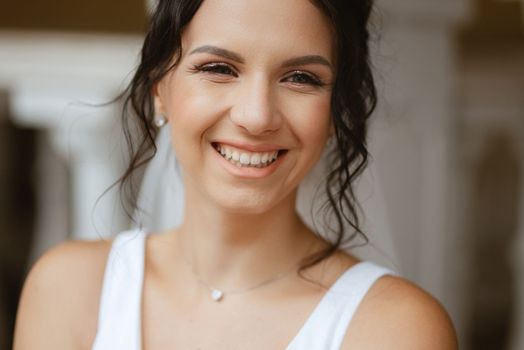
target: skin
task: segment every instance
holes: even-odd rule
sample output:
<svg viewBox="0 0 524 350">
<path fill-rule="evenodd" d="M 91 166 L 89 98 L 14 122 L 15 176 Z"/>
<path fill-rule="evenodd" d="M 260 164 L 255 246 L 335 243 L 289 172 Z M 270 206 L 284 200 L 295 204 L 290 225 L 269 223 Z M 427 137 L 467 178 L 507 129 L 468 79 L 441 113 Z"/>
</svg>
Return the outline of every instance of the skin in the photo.
<svg viewBox="0 0 524 350">
<path fill-rule="evenodd" d="M 331 85 L 335 76 L 333 37 L 329 22 L 308 0 L 275 1 L 259 0 L 209 0 L 204 2 L 183 35 L 183 53 L 179 65 L 160 82 L 154 91 L 156 108 L 168 117 L 173 143 L 184 172 L 186 209 L 183 223 L 178 229 L 147 237 L 142 307 L 143 346 L 147 349 L 283 349 L 296 334 L 324 294 L 327 288 L 347 269 L 359 260 L 341 251 L 305 272 L 307 276 L 319 284 L 311 283 L 292 273 L 262 288 L 226 297 L 222 303 L 211 302 L 208 290 L 198 282 L 192 269 L 204 280 L 225 290 L 242 290 L 290 269 L 303 257 L 325 246 L 301 221 L 294 210 L 297 187 L 319 158 L 329 136 L 331 127 L 330 109 Z M 68 242 L 46 253 L 35 265 L 29 275 L 21 299 L 15 337 L 15 350 L 34 349 L 89 349 L 95 337 L 100 291 L 110 242 Z M 442 307 L 429 295 L 404 279 L 387 275 L 376 282 L 361 304 L 344 340 L 342 349 L 456 349 L 456 340 L 450 321 Z M 245 148 L 275 145 L 287 151 L 274 171 L 269 175 L 253 179 L 233 173 L 221 163 L 213 146 L 216 142 L 241 144 Z M 295 58 L 305 56 L 316 59 L 299 62 Z M 312 77 L 322 82 L 321 86 L 312 83 Z"/>
</svg>

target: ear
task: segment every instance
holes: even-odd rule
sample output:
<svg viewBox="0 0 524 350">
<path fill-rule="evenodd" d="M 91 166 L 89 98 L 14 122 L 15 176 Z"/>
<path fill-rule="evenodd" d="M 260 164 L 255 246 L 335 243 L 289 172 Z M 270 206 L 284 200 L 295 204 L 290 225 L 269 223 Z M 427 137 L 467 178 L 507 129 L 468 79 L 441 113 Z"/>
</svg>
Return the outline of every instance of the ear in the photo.
<svg viewBox="0 0 524 350">
<path fill-rule="evenodd" d="M 155 114 L 161 114 L 165 116 L 166 114 L 161 92 L 161 88 L 160 83 L 158 83 L 153 86 L 152 90 L 153 102 L 154 102 Z"/>
</svg>

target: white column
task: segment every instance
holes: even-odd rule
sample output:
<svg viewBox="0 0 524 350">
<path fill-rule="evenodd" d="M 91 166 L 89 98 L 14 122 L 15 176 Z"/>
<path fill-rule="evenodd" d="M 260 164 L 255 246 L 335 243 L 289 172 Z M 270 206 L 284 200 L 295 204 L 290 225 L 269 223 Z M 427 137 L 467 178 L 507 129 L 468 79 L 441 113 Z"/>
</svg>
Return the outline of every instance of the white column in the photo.
<svg viewBox="0 0 524 350">
<path fill-rule="evenodd" d="M 45 170 L 43 176 L 49 180 L 44 183 L 50 187 L 42 188 L 39 212 L 44 216 L 38 219 L 37 243 L 34 256 L 65 237 L 82 238 L 94 238 L 105 237 L 126 226 L 127 219 L 120 210 L 115 191 L 103 197 L 101 204 L 95 208 L 96 200 L 111 183 L 120 175 L 123 165 L 124 151 L 119 141 L 121 134 L 118 124 L 120 105 L 114 105 L 104 108 L 89 106 L 82 103 L 103 103 L 112 100 L 124 87 L 136 63 L 142 38 L 137 36 L 18 32 L 0 32 L 0 87 L 8 91 L 10 114 L 14 122 L 25 127 L 42 130 L 47 137 L 43 144 L 50 145 L 46 152 L 53 152 L 55 159 L 60 156 L 70 171 L 72 188 L 67 188 L 68 184 L 53 177 L 54 172 L 44 160 L 39 162 Z M 56 193 L 66 194 L 71 201 L 53 200 Z M 64 232 L 68 226 L 64 221 L 70 221 L 72 232 Z M 73 214 L 69 219 L 57 212 Z M 57 225 L 54 220 L 63 221 Z"/>
<path fill-rule="evenodd" d="M 122 210 L 119 198 L 118 185 L 104 194 L 123 172 L 125 164 L 125 156 L 123 136 L 118 122 L 120 111 L 120 103 L 107 108 L 88 107 L 68 111 L 68 117 L 72 122 L 70 127 L 54 130 L 51 134 L 51 140 L 55 150 L 59 152 L 68 162 L 70 173 L 72 208 L 70 208 L 71 215 L 71 235 L 77 239 L 89 239 L 106 238 L 127 227 L 128 221 Z"/>
<path fill-rule="evenodd" d="M 379 8 L 376 18 L 382 36 L 377 50 L 378 80 L 382 98 L 377 119 L 373 127 L 372 138 L 379 175 L 383 185 L 388 213 L 391 222 L 403 273 L 436 296 L 448 309 L 458 324 L 460 310 L 455 307 L 459 301 L 450 291 L 449 274 L 454 272 L 453 260 L 457 254 L 453 247 L 460 232 L 453 218 L 454 149 L 454 125 L 456 114 L 454 107 L 455 63 L 454 33 L 460 21 L 466 20 L 470 9 L 470 1 L 447 0 L 443 1 L 423 0 L 384 0 L 378 2 Z"/>
</svg>

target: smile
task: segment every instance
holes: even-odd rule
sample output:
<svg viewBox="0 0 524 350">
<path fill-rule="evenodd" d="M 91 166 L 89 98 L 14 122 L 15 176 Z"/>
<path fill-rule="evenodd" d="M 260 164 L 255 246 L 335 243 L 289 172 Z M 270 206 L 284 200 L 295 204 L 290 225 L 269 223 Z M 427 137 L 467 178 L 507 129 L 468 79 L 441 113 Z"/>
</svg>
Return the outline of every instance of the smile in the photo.
<svg viewBox="0 0 524 350">
<path fill-rule="evenodd" d="M 279 156 L 287 152 L 286 150 L 276 150 L 268 152 L 251 152 L 230 146 L 218 143 L 213 143 L 213 146 L 218 153 L 225 159 L 238 167 L 263 168 L 267 167 L 276 161 Z"/>
</svg>

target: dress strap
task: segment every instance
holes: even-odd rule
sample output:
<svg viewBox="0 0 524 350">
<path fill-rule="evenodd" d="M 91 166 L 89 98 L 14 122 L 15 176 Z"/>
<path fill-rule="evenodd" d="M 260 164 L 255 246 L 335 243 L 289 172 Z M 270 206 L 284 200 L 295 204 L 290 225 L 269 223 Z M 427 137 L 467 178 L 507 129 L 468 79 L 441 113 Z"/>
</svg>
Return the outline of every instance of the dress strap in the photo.
<svg viewBox="0 0 524 350">
<path fill-rule="evenodd" d="M 288 350 L 311 349 L 339 350 L 341 346 L 350 323 L 360 304 L 368 291 L 379 278 L 385 275 L 397 275 L 392 271 L 369 261 L 364 261 L 353 266 L 341 275 L 324 296 L 302 328 L 288 348 Z"/>
<path fill-rule="evenodd" d="M 350 323 L 354 316 L 358 308 L 368 291 L 377 280 L 385 275 L 395 275 L 394 272 L 383 267 L 370 262 L 365 262 L 358 265 L 351 272 L 346 280 L 340 286 L 340 290 L 343 294 L 350 295 L 346 300 L 346 304 L 341 313 L 337 328 L 336 328 L 334 333 L 333 348 L 338 350 L 341 346 Z M 340 295 L 335 297 L 334 293 L 332 297 L 334 303 L 340 302 Z"/>
<path fill-rule="evenodd" d="M 134 350 L 139 350 L 141 342 L 141 302 L 144 268 L 145 231 L 137 230 L 123 232 L 116 236 L 108 256 L 102 289 L 101 293 L 97 334 L 92 349 L 97 350 L 119 349 Z"/>
</svg>

